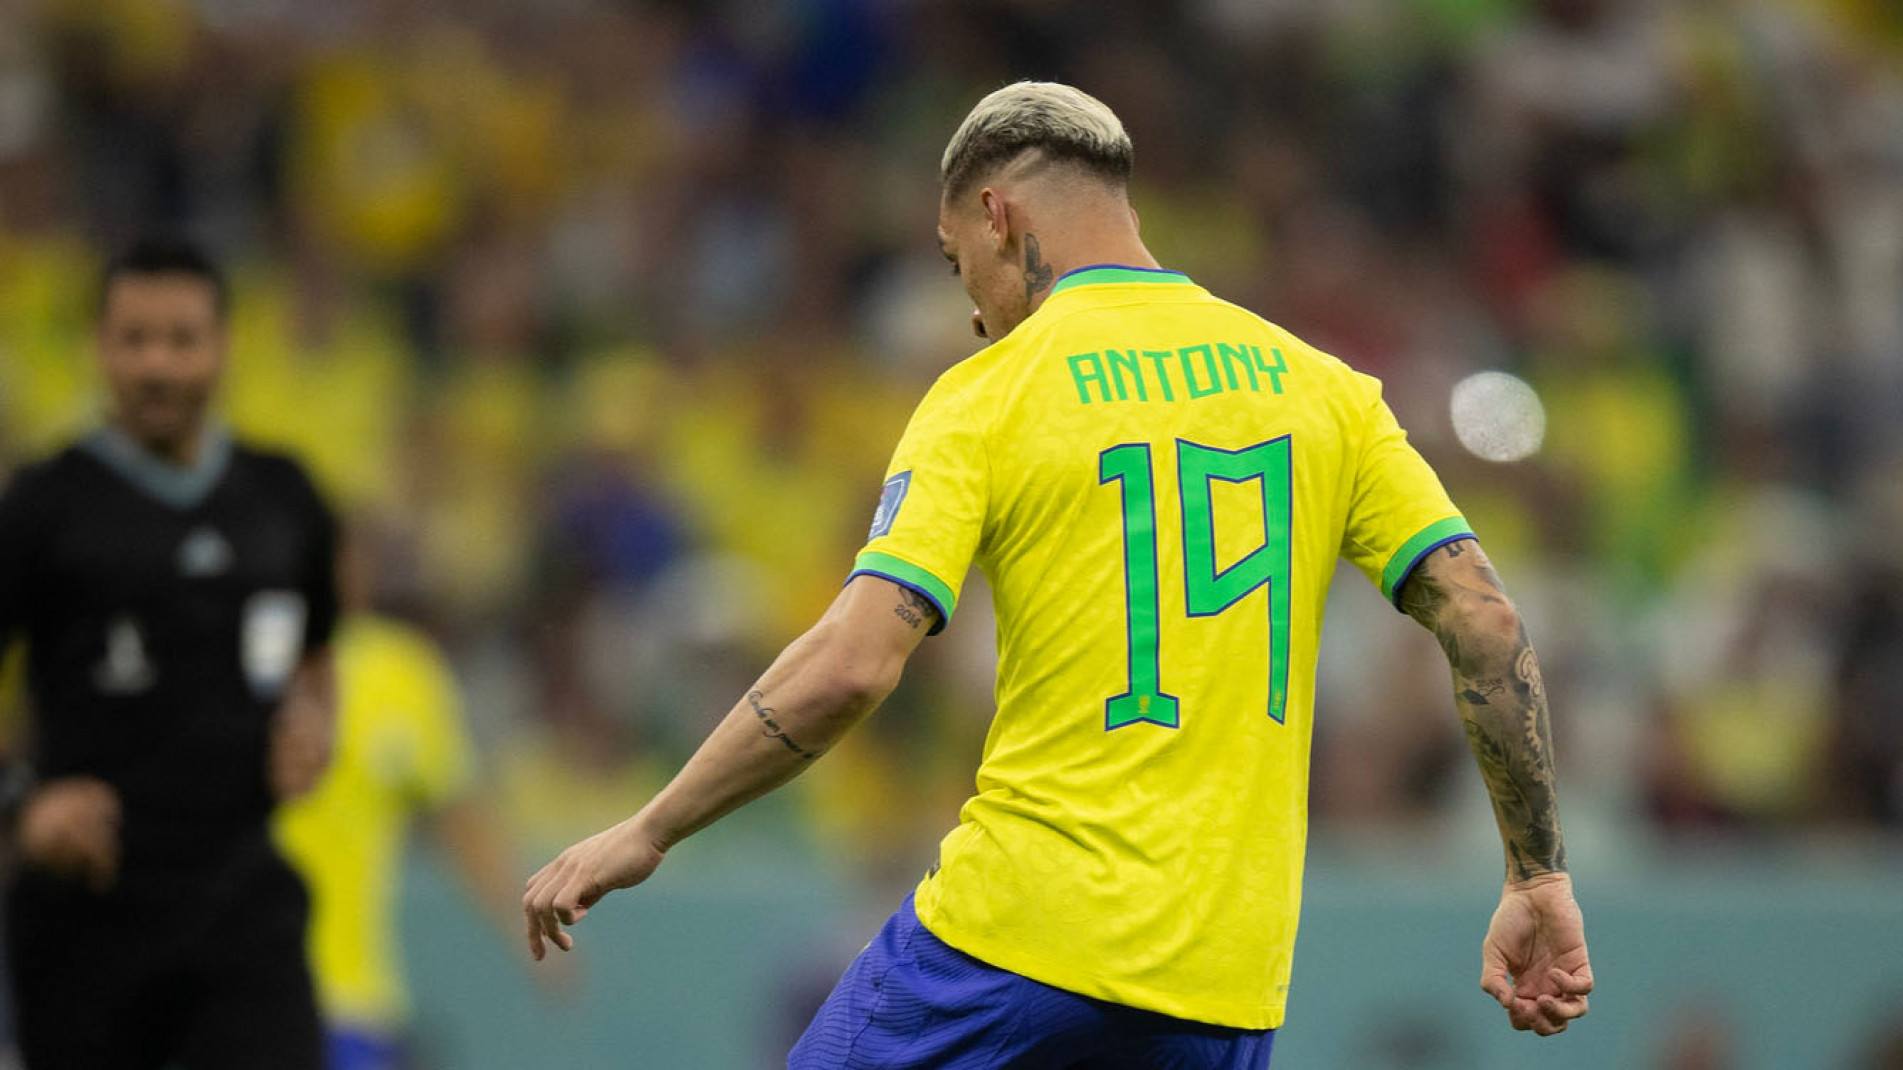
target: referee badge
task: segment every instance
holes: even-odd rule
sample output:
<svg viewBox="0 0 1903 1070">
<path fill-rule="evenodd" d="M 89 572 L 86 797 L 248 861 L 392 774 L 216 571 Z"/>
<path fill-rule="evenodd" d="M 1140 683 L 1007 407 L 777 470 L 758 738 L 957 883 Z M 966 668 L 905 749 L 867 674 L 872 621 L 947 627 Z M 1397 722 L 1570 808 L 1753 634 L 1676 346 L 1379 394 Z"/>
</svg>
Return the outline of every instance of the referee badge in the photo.
<svg viewBox="0 0 1903 1070">
<path fill-rule="evenodd" d="M 897 474 L 885 481 L 868 537 L 874 539 L 888 534 L 891 529 L 908 490 L 912 472 L 908 470 Z"/>
<path fill-rule="evenodd" d="M 260 591 L 246 602 L 243 618 L 241 660 L 247 680 L 254 694 L 263 699 L 278 698 L 296 665 L 302 650 L 308 607 L 302 595 L 289 591 Z"/>
</svg>

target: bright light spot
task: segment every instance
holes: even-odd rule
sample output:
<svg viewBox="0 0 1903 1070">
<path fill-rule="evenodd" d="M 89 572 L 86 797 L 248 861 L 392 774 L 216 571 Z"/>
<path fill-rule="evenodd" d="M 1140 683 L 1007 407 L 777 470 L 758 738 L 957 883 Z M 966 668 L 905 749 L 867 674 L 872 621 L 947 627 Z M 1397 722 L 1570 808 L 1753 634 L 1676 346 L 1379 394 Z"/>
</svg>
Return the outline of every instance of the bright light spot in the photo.
<svg viewBox="0 0 1903 1070">
<path fill-rule="evenodd" d="M 1546 426 L 1545 412 L 1537 394 L 1525 380 L 1504 372 L 1488 371 L 1469 376 L 1454 387 L 1451 397 L 1451 417 L 1458 440 L 1472 453 L 1489 461 L 1504 463 L 1522 460 L 1536 453 L 1542 445 Z"/>
</svg>

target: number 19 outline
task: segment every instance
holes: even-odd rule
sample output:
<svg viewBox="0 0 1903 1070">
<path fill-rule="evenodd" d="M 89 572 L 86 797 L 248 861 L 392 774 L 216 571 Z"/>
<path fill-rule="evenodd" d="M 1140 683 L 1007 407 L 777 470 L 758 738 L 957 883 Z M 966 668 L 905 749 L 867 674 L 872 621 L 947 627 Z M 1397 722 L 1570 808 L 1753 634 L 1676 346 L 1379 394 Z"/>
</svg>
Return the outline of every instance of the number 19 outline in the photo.
<svg viewBox="0 0 1903 1070">
<path fill-rule="evenodd" d="M 1233 451 L 1176 439 L 1186 615 L 1195 618 L 1217 616 L 1261 587 L 1267 587 L 1269 638 L 1268 717 L 1285 724 L 1289 654 L 1292 493 L 1291 435 L 1285 435 Z M 1161 690 L 1159 546 L 1151 449 L 1149 443 L 1127 443 L 1105 449 L 1099 455 L 1099 484 L 1120 483 L 1126 600 L 1127 688 L 1105 700 L 1105 731 L 1140 723 L 1180 728 L 1180 698 Z M 1211 483 L 1217 479 L 1232 483 L 1260 482 L 1263 508 L 1263 543 L 1226 569 L 1217 569 Z"/>
</svg>

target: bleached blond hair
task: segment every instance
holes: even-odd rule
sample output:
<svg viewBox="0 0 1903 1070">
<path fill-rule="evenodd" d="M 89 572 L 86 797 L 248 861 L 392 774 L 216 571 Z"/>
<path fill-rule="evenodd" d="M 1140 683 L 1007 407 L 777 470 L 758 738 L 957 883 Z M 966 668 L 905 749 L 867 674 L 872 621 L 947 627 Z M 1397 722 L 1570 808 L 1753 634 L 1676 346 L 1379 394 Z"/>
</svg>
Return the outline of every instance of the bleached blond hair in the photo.
<svg viewBox="0 0 1903 1070">
<path fill-rule="evenodd" d="M 1133 164 L 1133 146 L 1119 118 L 1099 100 L 1071 86 L 1049 82 L 1020 81 L 990 93 L 975 106 L 950 140 L 941 162 L 941 179 L 945 196 L 954 197 L 966 191 L 977 180 L 1030 150 L 1040 150 L 1048 160 L 1068 162 L 1115 185 L 1127 184 Z"/>
</svg>

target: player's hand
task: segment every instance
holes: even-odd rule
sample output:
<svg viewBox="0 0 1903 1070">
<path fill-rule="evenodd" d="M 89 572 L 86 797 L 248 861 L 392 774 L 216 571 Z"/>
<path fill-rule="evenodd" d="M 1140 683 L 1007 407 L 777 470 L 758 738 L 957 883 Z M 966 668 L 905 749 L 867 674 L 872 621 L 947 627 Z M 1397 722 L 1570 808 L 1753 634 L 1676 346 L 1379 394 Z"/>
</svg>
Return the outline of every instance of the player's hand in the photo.
<svg viewBox="0 0 1903 1070">
<path fill-rule="evenodd" d="M 267 771 L 273 798 L 281 803 L 313 791 L 328 766 L 332 748 L 332 720 L 327 710 L 317 700 L 294 691 L 276 712 L 272 725 Z"/>
<path fill-rule="evenodd" d="M 572 949 L 574 940 L 562 927 L 576 925 L 601 898 L 610 891 L 631 887 L 645 881 L 663 861 L 664 852 L 640 826 L 636 818 L 631 818 L 568 848 L 529 879 L 523 901 L 527 922 L 529 950 L 534 961 L 542 961 L 548 942 L 565 951 Z"/>
<path fill-rule="evenodd" d="M 94 777 L 76 776 L 51 780 L 35 788 L 27 798 L 19 817 L 18 838 L 23 860 L 32 867 L 66 879 L 80 881 L 98 893 L 109 889 L 116 880 L 120 850 L 121 803 L 113 787 Z"/>
<path fill-rule="evenodd" d="M 1556 872 L 1506 885 L 1484 942 L 1481 988 L 1501 1004 L 1514 1028 L 1549 1036 L 1565 1031 L 1570 1021 L 1586 1014 L 1593 981 L 1583 929 L 1583 916 L 1573 897 L 1570 876 Z"/>
</svg>

